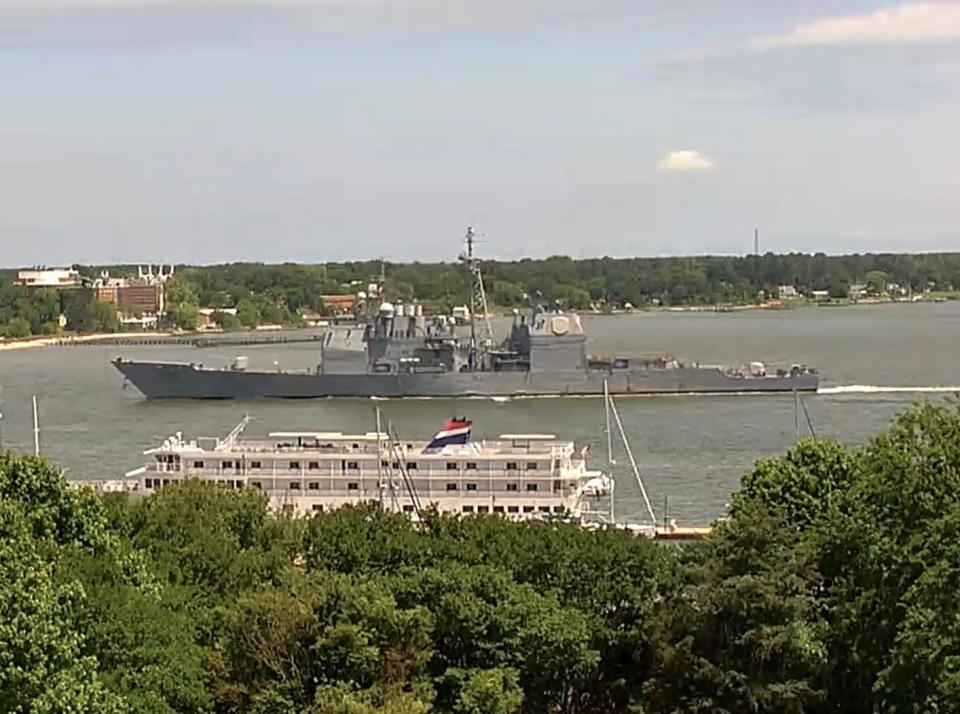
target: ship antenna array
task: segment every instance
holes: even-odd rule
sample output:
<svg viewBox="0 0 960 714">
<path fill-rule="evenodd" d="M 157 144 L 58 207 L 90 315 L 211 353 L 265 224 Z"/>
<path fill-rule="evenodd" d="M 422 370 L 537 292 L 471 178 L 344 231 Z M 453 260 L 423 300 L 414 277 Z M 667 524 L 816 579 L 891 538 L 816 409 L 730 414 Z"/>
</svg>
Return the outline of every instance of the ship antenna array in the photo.
<svg viewBox="0 0 960 714">
<path fill-rule="evenodd" d="M 472 227 L 468 227 L 466 235 L 466 252 L 460 256 L 470 275 L 471 287 L 470 323 L 471 327 L 470 345 L 471 361 L 471 368 L 476 369 L 480 346 L 487 348 L 492 342 L 492 329 L 480 263 L 474 254 L 475 235 Z M 479 326 L 477 320 L 479 315 L 481 319 Z"/>
</svg>

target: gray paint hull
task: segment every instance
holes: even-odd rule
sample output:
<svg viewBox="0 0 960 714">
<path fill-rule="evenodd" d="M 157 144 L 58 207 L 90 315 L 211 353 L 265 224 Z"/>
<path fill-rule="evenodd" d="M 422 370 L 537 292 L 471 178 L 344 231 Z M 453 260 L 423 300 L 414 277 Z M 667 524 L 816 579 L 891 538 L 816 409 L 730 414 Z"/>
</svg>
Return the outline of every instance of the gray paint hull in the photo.
<svg viewBox="0 0 960 714">
<path fill-rule="evenodd" d="M 420 397 L 600 395 L 606 380 L 612 394 L 750 393 L 816 391 L 820 378 L 815 374 L 780 377 L 733 377 L 717 369 L 700 368 L 597 371 L 462 373 L 395 375 L 360 374 L 319 374 L 220 370 L 197 368 L 188 364 L 126 361 L 114 361 L 115 367 L 149 399 L 243 399 L 266 398 L 379 397 L 391 398 Z"/>
</svg>

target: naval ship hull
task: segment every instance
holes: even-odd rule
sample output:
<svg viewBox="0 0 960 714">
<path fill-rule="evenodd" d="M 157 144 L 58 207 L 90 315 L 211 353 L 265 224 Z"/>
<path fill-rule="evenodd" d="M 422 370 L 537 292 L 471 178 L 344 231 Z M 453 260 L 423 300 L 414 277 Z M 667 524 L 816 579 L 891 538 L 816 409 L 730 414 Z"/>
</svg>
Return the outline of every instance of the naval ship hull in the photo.
<svg viewBox="0 0 960 714">
<path fill-rule="evenodd" d="M 334 397 L 497 397 L 603 395 L 605 380 L 611 394 L 758 393 L 815 392 L 819 385 L 819 375 L 806 373 L 783 376 L 738 376 L 713 368 L 695 368 L 529 372 L 442 373 L 432 374 L 320 374 L 304 372 L 269 372 L 206 368 L 183 363 L 141 362 L 117 359 L 112 363 L 147 399 L 241 399 L 274 398 L 299 399 Z"/>
</svg>

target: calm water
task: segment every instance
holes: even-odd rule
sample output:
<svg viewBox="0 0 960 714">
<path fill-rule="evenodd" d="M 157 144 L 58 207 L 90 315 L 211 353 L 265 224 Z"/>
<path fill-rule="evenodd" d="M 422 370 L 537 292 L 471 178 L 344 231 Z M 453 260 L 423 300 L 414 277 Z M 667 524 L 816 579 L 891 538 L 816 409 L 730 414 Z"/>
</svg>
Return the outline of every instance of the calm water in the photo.
<svg viewBox="0 0 960 714">
<path fill-rule="evenodd" d="M 857 444 L 883 428 L 894 415 L 916 398 L 942 399 L 946 394 L 877 391 L 881 388 L 960 388 L 960 303 L 939 304 L 806 309 L 786 312 L 684 313 L 585 318 L 592 352 L 621 353 L 667 352 L 704 363 L 744 363 L 756 359 L 771 363 L 803 362 L 820 368 L 826 393 L 804 397 L 816 434 Z M 0 352 L 4 445 L 24 451 L 32 449 L 30 398 L 35 393 L 40 402 L 42 452 L 66 469 L 71 478 L 110 478 L 143 464 L 142 450 L 179 429 L 189 435 L 212 436 L 226 432 L 248 411 L 254 418 L 248 432 L 256 436 L 271 430 L 312 429 L 350 432 L 373 430 L 373 401 L 147 402 L 133 388 L 122 390 L 122 379 L 108 362 L 114 356 L 226 364 L 238 349 L 177 347 L 122 348 L 89 346 Z M 795 437 L 794 397 L 784 396 L 683 396 L 622 398 L 619 403 L 622 419 L 659 517 L 666 497 L 670 515 L 685 521 L 710 521 L 722 511 L 741 474 L 758 458 L 783 452 Z M 550 398 L 545 399 L 379 402 L 385 415 L 393 420 L 402 436 L 425 439 L 454 411 L 475 419 L 475 438 L 519 431 L 546 432 L 590 444 L 596 468 L 604 465 L 603 405 L 600 399 Z M 314 345 L 244 348 L 252 366 L 279 363 L 292 368 L 307 367 L 315 362 Z M 629 473 L 621 470 L 618 491 L 618 517 L 638 519 L 643 515 L 639 492 Z"/>
</svg>

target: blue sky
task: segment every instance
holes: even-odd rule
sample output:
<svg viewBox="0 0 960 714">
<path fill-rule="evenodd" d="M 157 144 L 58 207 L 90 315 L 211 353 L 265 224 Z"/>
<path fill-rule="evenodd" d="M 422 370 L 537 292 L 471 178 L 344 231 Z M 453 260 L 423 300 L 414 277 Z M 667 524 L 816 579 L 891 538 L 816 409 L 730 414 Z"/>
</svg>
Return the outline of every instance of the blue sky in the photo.
<svg viewBox="0 0 960 714">
<path fill-rule="evenodd" d="M 960 3 L 703 0 L 4 0 L 0 5 L 0 265 L 135 261 L 216 262 L 231 260 L 316 261 L 384 256 L 394 259 L 452 259 L 468 223 L 480 232 L 484 254 L 504 258 L 562 253 L 578 256 L 749 252 L 758 225 L 765 250 L 838 252 L 960 250 Z"/>
</svg>

